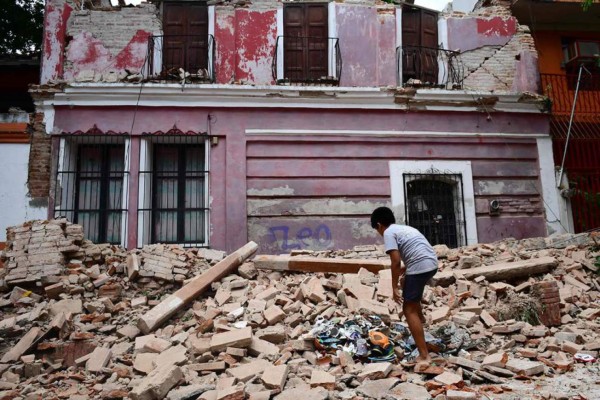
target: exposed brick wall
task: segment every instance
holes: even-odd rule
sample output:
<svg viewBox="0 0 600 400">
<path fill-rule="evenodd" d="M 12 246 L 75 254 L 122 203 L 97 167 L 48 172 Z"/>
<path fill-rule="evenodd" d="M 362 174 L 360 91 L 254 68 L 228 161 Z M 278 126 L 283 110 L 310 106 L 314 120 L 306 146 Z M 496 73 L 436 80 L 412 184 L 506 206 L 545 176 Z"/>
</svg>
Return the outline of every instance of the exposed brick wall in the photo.
<svg viewBox="0 0 600 400">
<path fill-rule="evenodd" d="M 475 89 L 484 91 L 505 92 L 512 92 L 516 69 L 516 64 L 519 60 L 521 53 L 525 51 L 537 56 L 537 52 L 534 45 L 533 39 L 526 27 L 520 27 L 518 31 L 505 46 L 486 46 L 462 53 L 462 59 L 465 66 L 465 74 L 464 87 L 468 89 Z"/>
<path fill-rule="evenodd" d="M 100 40 L 109 52 L 114 55 L 118 54 L 129 42 L 139 29 L 142 29 L 154 33 L 158 33 L 162 32 L 162 24 L 158 14 L 157 8 L 154 4 L 148 3 L 143 3 L 136 7 L 125 7 L 120 9 L 116 8 L 110 11 L 102 10 L 90 10 L 74 11 L 68 21 L 67 32 L 68 36 L 75 37 L 84 32 L 88 32 L 92 34 L 94 38 Z"/>
<path fill-rule="evenodd" d="M 156 5 L 148 3 L 143 3 L 137 7 L 115 8 L 99 10 L 88 10 L 74 11 L 70 16 L 67 27 L 67 35 L 68 43 L 66 47 L 64 66 L 64 80 L 115 82 L 131 73 L 134 74 L 141 73 L 147 57 L 148 37 L 162 32 L 162 25 Z"/>
<path fill-rule="evenodd" d="M 34 198 L 38 197 L 47 198 L 50 192 L 51 162 L 51 136 L 46 134 L 45 125 L 43 121 L 44 113 L 38 112 L 33 114 L 30 124 L 31 136 L 31 144 L 29 156 L 28 183 L 28 188 L 30 196 Z"/>
</svg>

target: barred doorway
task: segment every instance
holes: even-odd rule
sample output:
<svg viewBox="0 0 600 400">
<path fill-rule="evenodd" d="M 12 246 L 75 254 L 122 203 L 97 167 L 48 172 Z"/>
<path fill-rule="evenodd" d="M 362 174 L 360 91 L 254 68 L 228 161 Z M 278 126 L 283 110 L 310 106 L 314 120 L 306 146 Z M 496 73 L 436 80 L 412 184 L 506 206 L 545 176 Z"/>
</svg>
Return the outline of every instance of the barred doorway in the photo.
<svg viewBox="0 0 600 400">
<path fill-rule="evenodd" d="M 403 174 L 405 189 L 405 212 L 407 225 L 411 226 L 419 230 L 429 241 L 432 245 L 444 244 L 451 248 L 455 248 L 466 244 L 466 230 L 462 183 L 462 175 L 455 174 L 431 173 L 433 174 Z"/>
</svg>

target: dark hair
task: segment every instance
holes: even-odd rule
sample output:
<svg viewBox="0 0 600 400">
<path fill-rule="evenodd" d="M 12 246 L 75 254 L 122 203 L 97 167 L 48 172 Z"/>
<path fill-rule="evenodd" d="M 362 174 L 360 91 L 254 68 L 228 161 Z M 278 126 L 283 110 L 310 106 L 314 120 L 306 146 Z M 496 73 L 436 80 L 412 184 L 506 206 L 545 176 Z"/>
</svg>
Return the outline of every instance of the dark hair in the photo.
<svg viewBox="0 0 600 400">
<path fill-rule="evenodd" d="M 391 209 L 387 207 L 379 207 L 372 212 L 371 217 L 371 225 L 373 229 L 377 229 L 377 225 L 379 222 L 382 226 L 387 227 L 396 222 L 394 215 Z"/>
</svg>

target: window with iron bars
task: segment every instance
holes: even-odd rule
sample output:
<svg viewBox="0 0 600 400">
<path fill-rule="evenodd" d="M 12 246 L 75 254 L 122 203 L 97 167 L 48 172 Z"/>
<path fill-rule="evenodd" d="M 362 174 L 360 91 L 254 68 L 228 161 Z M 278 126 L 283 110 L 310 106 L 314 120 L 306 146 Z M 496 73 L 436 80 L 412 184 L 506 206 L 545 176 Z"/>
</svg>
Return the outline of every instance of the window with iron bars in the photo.
<svg viewBox="0 0 600 400">
<path fill-rule="evenodd" d="M 61 137 L 56 178 L 54 184 L 54 217 L 65 217 L 72 222 L 83 226 L 85 237 L 93 242 L 102 243 L 124 244 L 127 215 L 127 205 L 128 169 L 125 155 L 128 144 L 125 136 L 88 136 Z"/>
<path fill-rule="evenodd" d="M 428 240 L 432 245 L 444 244 L 451 248 L 455 248 L 466 244 L 466 226 L 463 193 L 462 174 L 430 173 L 419 174 L 415 173 L 404 173 L 403 178 L 405 190 L 405 212 L 407 224 L 419 230 Z"/>
<path fill-rule="evenodd" d="M 204 136 L 172 136 L 148 136 L 142 142 L 140 165 L 140 188 L 138 245 L 151 243 L 169 243 L 190 246 L 208 246 L 208 147 Z"/>
</svg>

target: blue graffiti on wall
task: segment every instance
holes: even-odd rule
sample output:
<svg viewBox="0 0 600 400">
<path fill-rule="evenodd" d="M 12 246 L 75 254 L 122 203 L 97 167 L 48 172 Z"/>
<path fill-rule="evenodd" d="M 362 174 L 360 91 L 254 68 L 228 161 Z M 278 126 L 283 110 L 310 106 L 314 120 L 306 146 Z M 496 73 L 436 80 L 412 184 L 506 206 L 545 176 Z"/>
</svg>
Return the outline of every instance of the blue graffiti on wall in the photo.
<svg viewBox="0 0 600 400">
<path fill-rule="evenodd" d="M 295 249 L 310 249 L 314 250 L 325 249 L 331 244 L 332 238 L 332 234 L 330 228 L 326 225 L 322 224 L 317 226 L 314 230 L 308 227 L 302 227 L 296 232 L 290 232 L 290 226 L 276 226 L 268 228 L 271 238 L 271 242 L 280 243 L 280 249 L 283 251 L 287 251 Z"/>
</svg>

